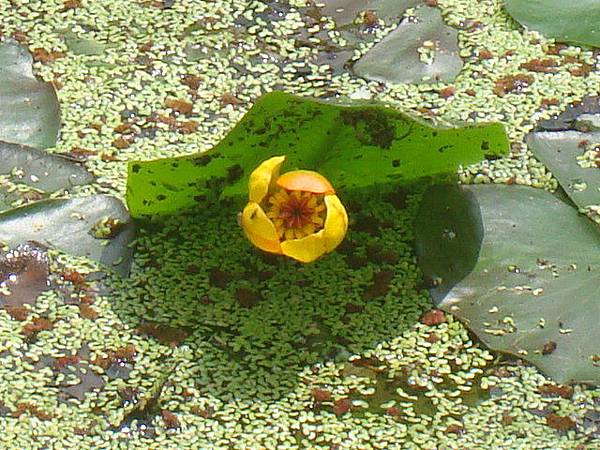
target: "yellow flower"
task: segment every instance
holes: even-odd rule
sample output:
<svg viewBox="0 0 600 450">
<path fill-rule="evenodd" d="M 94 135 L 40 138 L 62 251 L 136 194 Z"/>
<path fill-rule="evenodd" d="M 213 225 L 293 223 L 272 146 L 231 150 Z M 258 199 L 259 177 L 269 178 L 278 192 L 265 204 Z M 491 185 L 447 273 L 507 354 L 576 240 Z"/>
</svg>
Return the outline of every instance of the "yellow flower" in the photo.
<svg viewBox="0 0 600 450">
<path fill-rule="evenodd" d="M 279 175 L 280 168 L 285 160 L 285 156 L 277 156 L 269 159 L 260 164 L 252 173 L 249 180 L 249 201 L 241 215 L 241 225 L 248 239 L 257 247 L 268 252 L 285 255 L 305 263 L 313 261 L 326 253 L 333 251 L 343 240 L 347 231 L 348 221 L 346 210 L 336 195 L 333 187 L 328 180 L 317 172 L 305 170 L 298 170 Z"/>
</svg>

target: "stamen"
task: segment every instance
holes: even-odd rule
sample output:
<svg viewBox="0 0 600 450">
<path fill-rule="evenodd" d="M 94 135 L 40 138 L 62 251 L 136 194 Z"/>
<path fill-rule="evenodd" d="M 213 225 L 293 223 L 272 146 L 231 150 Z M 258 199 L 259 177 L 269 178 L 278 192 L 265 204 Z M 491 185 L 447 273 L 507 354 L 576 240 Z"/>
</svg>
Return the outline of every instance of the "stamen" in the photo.
<svg viewBox="0 0 600 450">
<path fill-rule="evenodd" d="M 269 207 L 267 211 L 267 215 L 273 222 L 281 238 L 286 240 L 291 239 L 298 239 L 314 233 L 319 229 L 323 227 L 325 207 L 320 196 L 309 192 L 295 191 L 290 192 L 283 189 L 276 192 L 268 198 Z"/>
</svg>

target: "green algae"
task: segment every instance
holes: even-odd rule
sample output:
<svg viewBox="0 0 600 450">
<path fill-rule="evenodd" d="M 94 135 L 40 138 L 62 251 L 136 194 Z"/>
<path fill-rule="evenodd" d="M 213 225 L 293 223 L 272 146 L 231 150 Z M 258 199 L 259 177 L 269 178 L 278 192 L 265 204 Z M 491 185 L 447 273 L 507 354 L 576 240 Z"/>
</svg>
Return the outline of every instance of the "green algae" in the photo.
<svg viewBox="0 0 600 450">
<path fill-rule="evenodd" d="M 336 400 L 352 394 L 341 378 L 345 353 L 338 350 L 339 361 L 322 359 L 319 348 L 301 355 L 305 342 L 278 346 L 262 354 L 271 342 L 262 335 L 255 347 L 252 336 L 262 323 L 255 315 L 236 337 L 227 332 L 228 323 L 252 317 L 253 308 L 220 309 L 223 304 L 236 301 L 234 292 L 211 286 L 204 265 L 214 248 L 208 243 L 199 248 L 177 235 L 178 223 L 171 223 L 166 234 L 141 235 L 131 283 L 110 279 L 114 294 L 97 281 L 93 287 L 100 292 L 93 305 L 101 315 L 95 321 L 79 317 L 76 306 L 65 306 L 54 292 L 40 297 L 35 310 L 59 318 L 59 325 L 42 333 L 39 345 L 29 349 L 20 338 L 20 325 L 0 311 L 3 393 L 0 444 L 15 449 L 60 446 L 67 448 L 224 448 L 417 448 L 573 448 L 580 444 L 593 448 L 600 444 L 593 414 L 599 410 L 598 391 L 577 386 L 572 399 L 548 398 L 537 390 L 549 381 L 532 367 L 512 362 L 495 374 L 486 372 L 479 385 L 490 390 L 491 398 L 467 407 L 451 396 L 440 401 L 439 413 L 399 420 L 384 414 L 371 414 L 355 419 L 352 412 L 338 417 L 331 410 L 313 411 L 311 388 L 330 385 Z M 290 1 L 290 10 L 277 20 L 257 23 L 262 3 L 238 0 L 223 2 L 177 2 L 164 9 L 165 2 L 84 2 L 76 9 L 65 9 L 63 1 L 15 2 L 0 10 L 4 35 L 25 32 L 29 47 L 65 51 L 66 56 L 51 63 L 35 63 L 36 72 L 47 81 L 59 81 L 64 126 L 55 152 L 70 152 L 75 146 L 95 151 L 84 164 L 99 180 L 84 191 L 124 196 L 127 161 L 186 155 L 210 148 L 222 139 L 260 93 L 274 89 L 310 96 L 353 96 L 380 100 L 419 114 L 435 114 L 440 121 L 505 121 L 514 149 L 511 157 L 462 168 L 459 175 L 464 182 L 513 182 L 551 189 L 557 186 L 550 173 L 519 143 L 538 117 L 549 117 L 571 102 L 597 90 L 599 75 L 594 71 L 584 78 L 570 75 L 574 63 L 565 63 L 556 74 L 531 73 L 535 81 L 527 90 L 496 97 L 492 91 L 497 78 L 520 71 L 520 63 L 543 57 L 553 42 L 536 34 L 517 31 L 497 0 L 437 0 L 448 24 L 459 28 L 459 44 L 467 65 L 452 85 L 455 95 L 443 99 L 438 92 L 449 85 L 380 85 L 340 73 L 335 75 L 306 60 L 318 56 L 318 49 L 295 45 L 297 30 L 303 26 L 304 1 Z M 349 313 L 348 325 L 340 322 L 342 304 L 314 319 L 352 342 L 365 358 L 373 355 L 394 367 L 414 364 L 466 376 L 472 366 L 491 370 L 494 358 L 468 335 L 464 327 L 455 321 L 431 327 L 416 323 L 421 311 L 429 307 L 410 249 L 410 218 L 380 232 L 358 214 L 354 259 L 335 253 L 331 262 L 347 259 L 358 268 L 352 282 L 366 289 L 372 279 L 371 268 L 360 268 L 372 246 L 405 234 L 406 241 L 391 240 L 399 247 L 399 273 L 385 301 L 363 302 L 364 313 Z M 22 356 L 75 353 L 87 339 L 95 355 L 133 343 L 137 351 L 135 369 L 127 380 L 109 380 L 101 391 L 88 394 L 85 400 L 58 404 L 50 371 L 33 369 Z M 140 391 L 135 398 L 148 398 L 166 370 L 169 374 L 158 403 L 176 415 L 181 427 L 169 429 L 162 416 L 118 430 L 126 412 L 123 404 L 128 388 Z M 94 23 L 97 42 L 116 44 L 102 55 L 71 55 L 65 47 L 61 30 Z M 174 349 L 135 330 L 143 316 L 174 326 L 195 323 L 196 330 Z M 194 103 L 194 113 L 184 119 L 198 121 L 197 132 L 185 134 L 155 119 L 160 114 L 184 121 L 163 105 L 167 98 L 175 96 Z M 281 317 L 289 320 L 303 312 L 302 286 L 296 286 L 288 303 L 278 300 Z M 328 272 L 311 271 L 293 276 L 301 283 L 316 283 L 326 296 L 332 279 Z M 43 420 L 28 412 L 14 418 L 19 396 L 56 415 Z M 560 432 L 549 427 L 543 414 L 569 415 L 577 424 L 577 429 Z M 271 262 L 260 260 L 249 280 L 238 279 L 232 286 L 250 288 L 273 269 Z M 84 259 L 60 255 L 55 260 L 91 275 L 102 269 Z M 340 39 L 326 17 L 309 37 L 326 43 Z M 198 61 L 188 61 L 183 50 L 187 44 L 217 49 Z M 124 123 L 131 124 L 130 146 L 116 150 L 111 143 L 122 135 L 113 129 Z M 197 298 L 188 291 L 200 286 L 218 299 L 204 323 L 200 305 L 214 301 L 212 296 Z M 556 59 L 561 63 L 568 54 L 577 54 L 590 64 L 596 61 L 590 51 L 567 46 Z M 221 270 L 236 274 L 248 271 L 239 261 L 225 262 Z M 251 25 L 241 33 L 235 22 L 246 15 Z M 299 361 L 286 376 L 277 372 L 295 358 Z M 184 220 L 184 231 L 200 227 L 192 216 Z M 400 319 L 397 304 L 417 306 Z M 194 88 L 182 82 L 190 75 L 202 77 Z M 223 103 L 221 96 L 234 93 L 239 104 Z M 543 99 L 559 98 L 559 106 L 543 106 Z M 428 343 L 425 336 L 438 333 L 441 343 Z M 478 53 L 487 48 L 493 56 L 479 61 Z M 357 49 L 356 60 L 369 49 L 367 43 Z M 279 278 L 277 291 L 286 290 L 289 284 Z M 253 363 L 247 368 L 235 362 L 237 357 Z M 233 238 L 238 230 L 228 227 L 225 238 Z M 454 368 L 443 355 L 459 360 Z M 389 29 L 374 31 L 379 40 Z M 331 342 L 324 333 L 315 342 Z M 277 322 L 264 333 L 277 333 Z M 212 225 L 230 223 L 223 216 Z M 296 273 L 289 267 L 280 276 Z M 467 26 L 477 20 L 482 28 Z"/>
</svg>

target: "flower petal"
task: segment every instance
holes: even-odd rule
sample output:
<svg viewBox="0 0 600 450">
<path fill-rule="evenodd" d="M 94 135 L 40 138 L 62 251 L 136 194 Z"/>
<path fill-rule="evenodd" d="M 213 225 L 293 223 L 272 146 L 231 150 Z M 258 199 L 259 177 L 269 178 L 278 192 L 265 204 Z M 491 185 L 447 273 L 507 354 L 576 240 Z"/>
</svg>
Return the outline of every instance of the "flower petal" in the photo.
<svg viewBox="0 0 600 450">
<path fill-rule="evenodd" d="M 289 191 L 302 191 L 317 194 L 334 194 L 335 190 L 329 181 L 323 176 L 317 172 L 306 170 L 298 170 L 285 173 L 275 180 L 278 186 Z"/>
<path fill-rule="evenodd" d="M 276 156 L 264 161 L 251 173 L 248 186 L 249 188 L 249 199 L 251 202 L 260 203 L 265 198 L 269 191 L 273 186 L 279 175 L 279 169 L 285 160 L 285 156 Z"/>
<path fill-rule="evenodd" d="M 265 213 L 258 203 L 253 202 L 249 202 L 243 210 L 241 218 L 241 225 L 247 237 L 253 245 L 265 251 L 273 253 L 281 254 L 282 252 L 278 235 L 274 225 L 271 220 L 267 217 Z"/>
<path fill-rule="evenodd" d="M 330 252 L 338 246 L 344 238 L 347 231 L 348 223 L 348 217 L 345 209 L 338 197 L 334 195 L 326 195 L 324 199 L 327 209 L 327 213 L 324 228 L 318 232 L 300 239 L 287 240 L 281 243 L 281 250 L 283 254 L 304 263 L 312 262 L 324 254 Z"/>
<path fill-rule="evenodd" d="M 328 253 L 333 250 L 343 241 L 346 234 L 348 226 L 348 217 L 344 206 L 336 195 L 325 195 L 324 200 L 327 210 L 327 214 L 324 226 L 324 231 Z"/>
</svg>

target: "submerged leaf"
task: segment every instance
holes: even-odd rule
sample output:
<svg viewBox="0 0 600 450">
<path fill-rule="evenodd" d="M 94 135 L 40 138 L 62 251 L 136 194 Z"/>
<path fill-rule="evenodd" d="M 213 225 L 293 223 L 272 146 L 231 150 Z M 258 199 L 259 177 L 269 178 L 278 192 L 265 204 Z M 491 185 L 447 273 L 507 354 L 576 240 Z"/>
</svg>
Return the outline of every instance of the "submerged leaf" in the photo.
<svg viewBox="0 0 600 450">
<path fill-rule="evenodd" d="M 547 192 L 522 186 L 481 185 L 477 186 L 433 186 L 425 195 L 415 223 L 417 252 L 424 275 L 432 284 L 431 293 L 438 307 L 457 316 L 490 348 L 514 354 L 531 362 L 559 383 L 578 382 L 600 383 L 599 347 L 600 329 L 597 325 L 600 308 L 600 234 L 592 222 L 578 215 L 574 209 Z"/>
<path fill-rule="evenodd" d="M 474 163 L 487 156 L 496 157 L 507 153 L 508 141 L 501 124 L 467 125 L 460 128 L 437 128 L 403 113 L 384 106 L 358 102 L 338 104 L 306 99 L 279 92 L 272 92 L 258 99 L 254 106 L 228 135 L 210 151 L 190 156 L 130 163 L 127 190 L 127 201 L 132 217 L 157 214 L 170 214 L 199 205 L 205 207 L 223 199 L 247 196 L 248 175 L 260 162 L 277 155 L 286 154 L 286 171 L 297 169 L 316 170 L 331 181 L 339 192 L 377 187 L 388 188 L 400 184 L 408 185 L 424 178 L 441 176 L 445 178 L 455 176 L 457 165 Z"/>
</svg>

